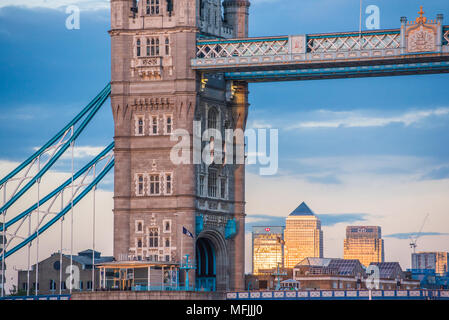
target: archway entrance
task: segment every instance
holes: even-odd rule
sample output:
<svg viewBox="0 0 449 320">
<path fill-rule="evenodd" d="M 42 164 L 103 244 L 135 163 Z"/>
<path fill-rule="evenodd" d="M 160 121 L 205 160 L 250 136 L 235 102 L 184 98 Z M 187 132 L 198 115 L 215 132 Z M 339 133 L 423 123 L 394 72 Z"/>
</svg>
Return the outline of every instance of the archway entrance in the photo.
<svg viewBox="0 0 449 320">
<path fill-rule="evenodd" d="M 204 238 L 198 238 L 196 245 L 196 259 L 197 263 L 196 274 L 196 287 L 198 290 L 211 291 L 216 291 L 216 250 L 211 240 Z"/>
</svg>

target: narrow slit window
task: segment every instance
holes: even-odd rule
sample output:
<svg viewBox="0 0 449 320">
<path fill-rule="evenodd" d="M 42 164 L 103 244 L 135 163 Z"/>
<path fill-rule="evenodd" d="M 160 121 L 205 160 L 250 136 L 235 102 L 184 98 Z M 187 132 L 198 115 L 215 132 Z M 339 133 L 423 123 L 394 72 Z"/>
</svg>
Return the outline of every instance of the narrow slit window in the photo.
<svg viewBox="0 0 449 320">
<path fill-rule="evenodd" d="M 170 55 L 170 42 L 168 37 L 166 37 L 165 40 L 165 55 Z"/>
<path fill-rule="evenodd" d="M 169 115 L 167 116 L 166 117 L 166 134 L 171 134 L 172 132 L 172 117 L 173 116 Z"/>
<path fill-rule="evenodd" d="M 152 129 L 152 133 L 153 135 L 157 135 L 158 133 L 158 120 L 157 116 L 153 116 L 152 119 L 151 125 Z"/>
<path fill-rule="evenodd" d="M 138 135 L 143 135 L 144 133 L 144 122 L 143 117 L 139 117 L 138 120 L 137 127 L 138 125 Z"/>
<path fill-rule="evenodd" d="M 204 175 L 200 175 L 199 180 L 199 195 L 202 196 L 204 195 L 205 179 Z"/>
<path fill-rule="evenodd" d="M 137 189 L 138 195 L 143 195 L 144 193 L 144 176 L 141 174 L 139 174 L 138 177 L 138 191 Z"/>
<path fill-rule="evenodd" d="M 166 174 L 166 194 L 171 194 L 172 192 L 172 175 L 170 174 Z"/>
<path fill-rule="evenodd" d="M 224 199 L 226 198 L 226 187 L 227 185 L 226 180 L 225 178 L 221 178 L 220 181 L 220 188 L 221 198 Z"/>
<path fill-rule="evenodd" d="M 139 38 L 137 41 L 136 49 L 136 53 L 139 58 L 141 55 L 141 42 Z"/>
</svg>

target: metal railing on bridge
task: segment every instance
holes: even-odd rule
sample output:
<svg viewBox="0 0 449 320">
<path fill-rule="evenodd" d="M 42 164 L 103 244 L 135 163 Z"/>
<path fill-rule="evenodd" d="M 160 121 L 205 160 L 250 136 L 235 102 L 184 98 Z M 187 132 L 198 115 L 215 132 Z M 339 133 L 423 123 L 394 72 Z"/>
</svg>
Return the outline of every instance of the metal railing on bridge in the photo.
<svg viewBox="0 0 449 320">
<path fill-rule="evenodd" d="M 226 296 L 227 300 L 449 300 L 449 291 L 445 290 L 371 290 L 373 291 L 365 290 L 300 290 L 298 291 L 264 291 L 228 292 Z"/>
<path fill-rule="evenodd" d="M 439 14 L 435 20 L 428 20 L 424 17 L 419 17 L 414 21 L 407 22 L 407 18 L 401 18 L 401 28 L 395 29 L 368 31 L 268 37 L 232 39 L 206 39 L 201 37 L 197 38 L 197 47 L 196 58 L 191 60 L 192 68 L 205 74 L 223 72 L 227 80 L 266 81 L 297 79 L 333 78 L 359 76 L 377 75 L 389 75 L 449 72 L 449 65 L 444 62 L 449 62 L 449 26 L 442 26 L 443 16 Z M 346 72 L 335 72 L 337 68 L 352 67 L 371 67 L 380 66 L 391 66 L 380 72 L 373 68 L 369 70 L 353 70 Z M 304 73 L 306 69 L 317 70 L 316 74 Z M 291 74 L 279 71 L 296 71 Z"/>
</svg>

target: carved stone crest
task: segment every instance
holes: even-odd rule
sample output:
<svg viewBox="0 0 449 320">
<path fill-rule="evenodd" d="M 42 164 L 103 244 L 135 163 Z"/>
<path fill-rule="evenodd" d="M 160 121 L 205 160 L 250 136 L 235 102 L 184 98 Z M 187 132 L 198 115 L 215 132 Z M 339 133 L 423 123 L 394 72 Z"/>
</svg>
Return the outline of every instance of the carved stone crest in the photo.
<svg viewBox="0 0 449 320">
<path fill-rule="evenodd" d="M 427 20 L 427 18 L 423 16 L 424 12 L 421 5 L 421 9 L 418 13 L 420 16 L 414 21 L 409 22 L 406 34 L 407 34 L 407 51 L 411 53 L 416 52 L 432 52 L 436 50 L 436 30 L 435 23 Z"/>
<path fill-rule="evenodd" d="M 305 53 L 305 36 L 292 36 L 290 37 L 291 45 L 291 52 L 294 53 Z"/>
<path fill-rule="evenodd" d="M 409 52 L 428 52 L 435 51 L 436 42 L 436 38 L 434 32 L 432 28 L 426 28 L 422 25 L 417 29 L 409 31 L 407 47 Z"/>
</svg>

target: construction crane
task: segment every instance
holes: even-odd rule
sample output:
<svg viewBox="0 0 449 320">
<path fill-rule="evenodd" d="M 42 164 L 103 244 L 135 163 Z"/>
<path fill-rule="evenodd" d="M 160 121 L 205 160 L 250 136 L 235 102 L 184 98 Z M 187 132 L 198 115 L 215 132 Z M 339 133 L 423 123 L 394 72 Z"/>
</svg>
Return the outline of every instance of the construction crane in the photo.
<svg viewBox="0 0 449 320">
<path fill-rule="evenodd" d="M 410 248 L 412 248 L 414 254 L 415 252 L 416 254 L 417 241 L 420 237 L 424 226 L 427 219 L 430 214 L 428 213 L 425 217 L 422 224 L 420 229 L 419 232 L 418 232 L 412 236 L 408 237 L 410 238 Z"/>
</svg>

